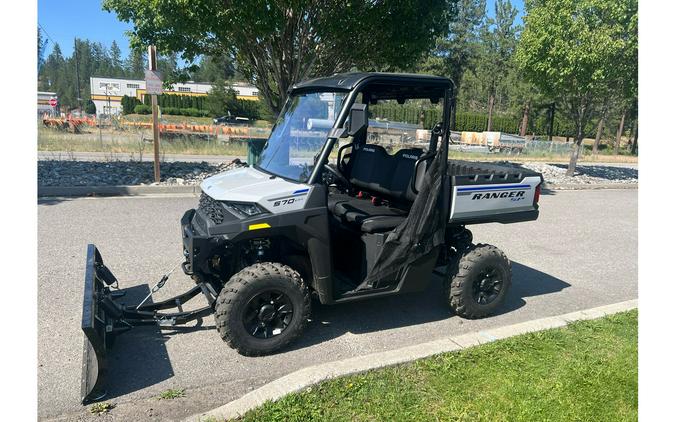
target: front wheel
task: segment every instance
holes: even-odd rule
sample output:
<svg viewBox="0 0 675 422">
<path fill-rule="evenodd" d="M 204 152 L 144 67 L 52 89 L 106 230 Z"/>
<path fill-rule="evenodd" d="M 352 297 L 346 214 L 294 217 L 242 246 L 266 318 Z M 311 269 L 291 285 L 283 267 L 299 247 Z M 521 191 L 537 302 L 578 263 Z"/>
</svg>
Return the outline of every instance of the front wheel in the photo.
<svg viewBox="0 0 675 422">
<path fill-rule="evenodd" d="M 283 264 L 266 262 L 253 265 L 245 268 L 233 276 L 225 285 L 218 297 L 215 308 L 215 322 L 222 339 L 231 347 L 243 355 L 250 356 L 266 355 L 278 351 L 299 337 L 304 330 L 310 315 L 311 302 L 308 288 L 303 281 L 298 272 Z"/>
<path fill-rule="evenodd" d="M 446 293 L 450 306 L 456 314 L 464 318 L 475 319 L 485 317 L 495 313 L 497 309 L 503 305 L 509 288 L 511 284 L 511 266 L 510 262 L 504 253 L 496 247 L 488 244 L 471 245 L 461 256 L 457 264 L 455 274 L 451 277 L 446 286 Z"/>
</svg>

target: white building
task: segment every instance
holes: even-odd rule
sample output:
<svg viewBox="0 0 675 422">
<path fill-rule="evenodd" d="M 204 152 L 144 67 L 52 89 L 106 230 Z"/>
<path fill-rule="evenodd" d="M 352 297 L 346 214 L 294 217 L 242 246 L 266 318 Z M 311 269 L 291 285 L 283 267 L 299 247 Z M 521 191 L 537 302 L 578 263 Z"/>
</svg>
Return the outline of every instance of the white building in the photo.
<svg viewBox="0 0 675 422">
<path fill-rule="evenodd" d="M 91 94 L 91 98 L 96 106 L 97 114 L 120 114 L 122 110 L 121 103 L 122 96 L 137 97 L 142 103 L 146 94 L 145 84 L 145 80 L 138 80 L 100 77 L 90 77 Z M 205 96 L 211 89 L 213 85 L 204 83 L 187 82 L 174 84 L 170 90 L 165 90 L 163 94 L 176 95 L 186 95 Z M 258 91 L 256 87 L 245 83 L 238 82 L 234 82 L 231 87 L 236 91 L 238 99 L 253 100 L 258 101 Z"/>
<path fill-rule="evenodd" d="M 52 115 L 56 114 L 57 108 L 51 106 L 49 103 L 51 99 L 55 99 L 58 101 L 58 97 L 56 92 L 37 91 L 37 111 L 40 116 L 46 113 Z M 56 106 L 58 107 L 58 102 Z"/>
</svg>

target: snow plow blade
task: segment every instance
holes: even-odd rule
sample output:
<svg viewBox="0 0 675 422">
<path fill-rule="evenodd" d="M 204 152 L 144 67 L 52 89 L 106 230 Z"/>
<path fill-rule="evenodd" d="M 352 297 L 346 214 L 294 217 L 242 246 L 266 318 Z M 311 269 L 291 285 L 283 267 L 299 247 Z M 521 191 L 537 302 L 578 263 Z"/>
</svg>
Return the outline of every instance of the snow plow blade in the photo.
<svg viewBox="0 0 675 422">
<path fill-rule="evenodd" d="M 150 290 L 150 294 L 138 305 L 129 306 L 116 301 L 128 292 L 119 288 L 117 279 L 104 264 L 100 253 L 94 244 L 88 244 L 81 325 L 84 336 L 81 387 L 81 401 L 85 404 L 103 399 L 106 395 L 105 383 L 108 371 L 107 355 L 113 344 L 115 337 L 137 326 L 148 326 L 171 327 L 200 319 L 213 313 L 217 293 L 206 283 L 200 282 L 185 293 L 157 302 L 148 301 L 153 293 L 157 292 L 168 279 L 170 272 L 164 275 L 160 281 Z M 208 302 L 207 306 L 184 312 L 182 305 L 202 293 Z M 175 309 L 179 312 L 159 312 Z"/>
<path fill-rule="evenodd" d="M 106 333 L 109 318 L 99 300 L 106 296 L 105 292 L 110 285 L 116 284 L 117 280 L 103 263 L 100 253 L 94 245 L 90 243 L 87 250 L 82 318 L 82 329 L 84 333 L 84 343 L 81 386 L 81 398 L 83 404 L 99 400 L 105 396 L 106 392 L 103 386 L 107 371 L 106 352 L 107 346 L 111 345 L 113 333 Z"/>
</svg>

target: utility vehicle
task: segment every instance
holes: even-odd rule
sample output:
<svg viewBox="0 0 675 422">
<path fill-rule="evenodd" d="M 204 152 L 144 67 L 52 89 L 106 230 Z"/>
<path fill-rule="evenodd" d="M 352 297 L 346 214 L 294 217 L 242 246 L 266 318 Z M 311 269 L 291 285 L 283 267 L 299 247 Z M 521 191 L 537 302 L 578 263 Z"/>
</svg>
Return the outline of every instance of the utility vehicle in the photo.
<svg viewBox="0 0 675 422">
<path fill-rule="evenodd" d="M 82 401 L 96 400 L 104 395 L 105 356 L 115 336 L 138 325 L 172 326 L 213 314 L 222 340 L 243 355 L 262 355 L 276 352 L 300 336 L 308 321 L 313 295 L 323 306 L 425 290 L 435 272 L 443 277 L 447 304 L 462 318 L 480 318 L 494 313 L 504 301 L 511 282 L 511 263 L 497 247 L 474 243 L 467 225 L 493 222 L 512 223 L 537 219 L 542 176 L 532 171 L 447 159 L 453 84 L 450 79 L 424 75 L 373 73 L 346 73 L 302 82 L 290 88 L 289 97 L 256 164 L 233 169 L 206 179 L 201 185 L 202 194 L 197 207 L 186 212 L 180 221 L 184 259 L 181 269 L 195 281 L 194 287 L 182 295 L 159 302 L 128 306 L 119 299 L 124 294 L 94 245 L 89 245 L 84 297 L 82 327 L 85 333 Z M 422 100 L 442 105 L 442 120 L 435 125 L 423 147 L 408 147 L 389 153 L 384 146 L 368 142 L 369 108 L 387 100 L 402 104 Z M 181 305 L 202 293 L 207 305 L 185 312 Z M 166 281 L 168 274 L 151 291 L 156 292 Z M 161 312 L 176 308 L 178 312 Z"/>
</svg>

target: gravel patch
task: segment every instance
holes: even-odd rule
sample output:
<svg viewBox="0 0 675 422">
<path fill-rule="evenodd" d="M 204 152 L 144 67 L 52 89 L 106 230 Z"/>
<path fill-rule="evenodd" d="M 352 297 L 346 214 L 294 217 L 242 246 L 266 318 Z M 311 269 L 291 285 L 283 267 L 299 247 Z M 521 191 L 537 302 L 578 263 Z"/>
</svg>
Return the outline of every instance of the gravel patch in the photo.
<svg viewBox="0 0 675 422">
<path fill-rule="evenodd" d="M 206 177 L 243 165 L 239 158 L 230 162 L 224 163 L 190 162 L 166 162 L 161 164 L 161 180 L 158 184 L 154 182 L 154 168 L 152 162 L 113 161 L 109 162 L 83 161 L 66 161 L 52 160 L 38 161 L 38 186 L 111 186 L 134 185 L 199 185 Z"/>
<path fill-rule="evenodd" d="M 633 168 L 603 165 L 590 165 L 582 164 L 576 166 L 574 177 L 565 174 L 569 165 L 563 164 L 550 164 L 537 162 L 521 163 L 501 162 L 497 164 L 524 168 L 541 173 L 546 183 L 552 185 L 609 184 L 607 183 L 634 184 L 638 184 L 638 170 Z"/>
<path fill-rule="evenodd" d="M 244 164 L 238 158 L 230 162 L 211 163 L 203 162 L 165 162 L 161 164 L 161 181 L 154 184 L 153 162 L 121 161 L 99 162 L 93 161 L 74 161 L 46 160 L 38 161 L 38 185 L 43 186 L 81 186 L 186 185 L 197 185 L 210 176 Z M 546 183 L 550 185 L 571 185 L 619 183 L 624 184 L 638 184 L 638 170 L 633 168 L 604 165 L 578 165 L 574 177 L 566 176 L 567 164 L 550 164 L 535 162 L 518 164 L 504 161 L 495 164 L 527 169 L 542 173 Z"/>
</svg>

